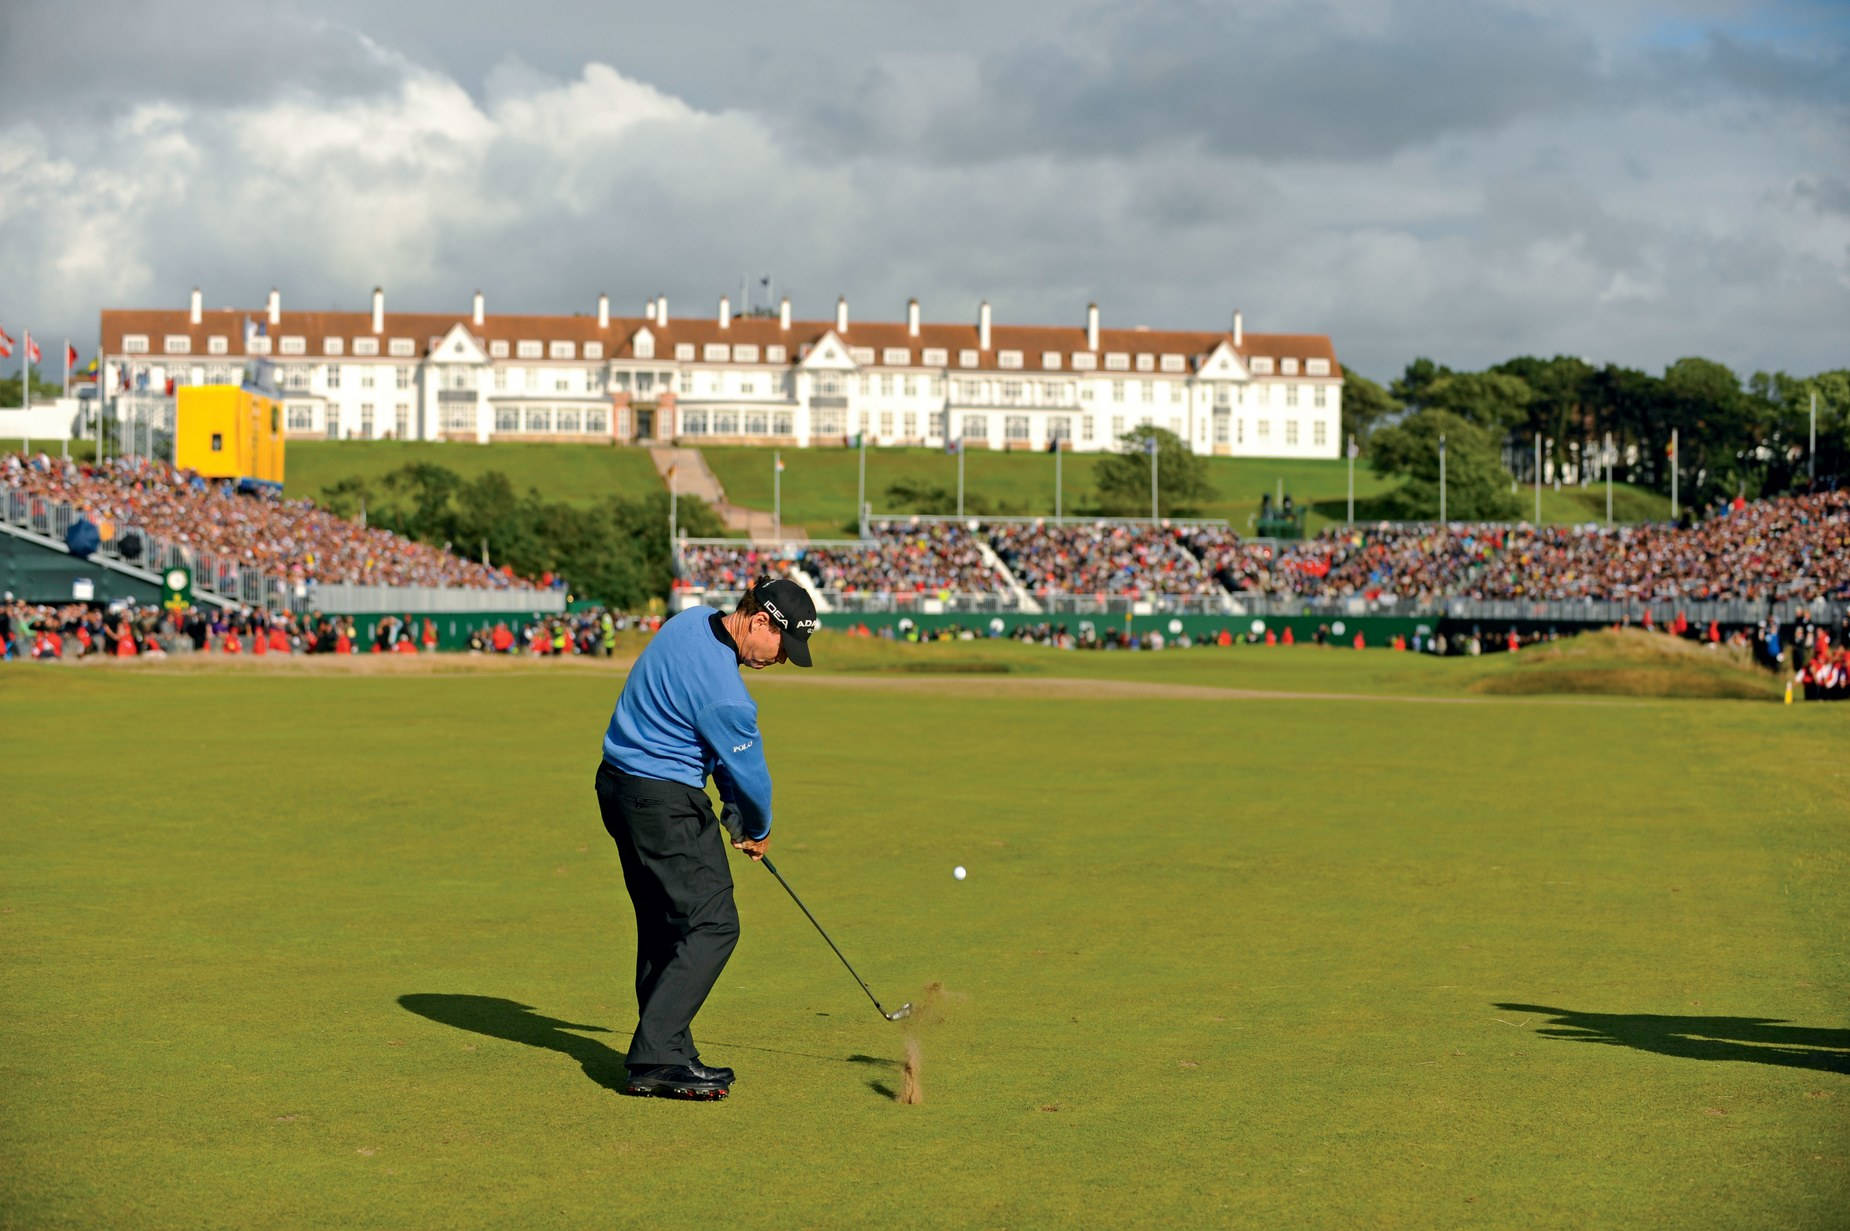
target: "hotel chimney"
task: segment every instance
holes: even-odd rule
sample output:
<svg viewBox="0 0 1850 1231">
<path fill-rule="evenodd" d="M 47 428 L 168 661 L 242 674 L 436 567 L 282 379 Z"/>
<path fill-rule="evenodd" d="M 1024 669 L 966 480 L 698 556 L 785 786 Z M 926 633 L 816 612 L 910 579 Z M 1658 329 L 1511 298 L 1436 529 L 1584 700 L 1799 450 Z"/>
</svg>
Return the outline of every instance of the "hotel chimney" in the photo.
<svg viewBox="0 0 1850 1231">
<path fill-rule="evenodd" d="M 472 323 L 478 327 L 483 326 L 485 322 L 485 298 L 481 291 L 477 290 L 473 296 Z"/>
<path fill-rule="evenodd" d="M 280 325 L 280 293 L 275 287 L 269 293 L 267 309 L 268 323 L 272 326 Z"/>
<path fill-rule="evenodd" d="M 1241 311 L 1236 309 L 1233 314 L 1232 337 L 1233 345 L 1237 348 L 1243 344 L 1243 316 Z"/>
<path fill-rule="evenodd" d="M 791 326 L 791 304 L 789 298 L 785 297 L 781 300 L 779 313 L 780 329 L 787 332 Z"/>
<path fill-rule="evenodd" d="M 907 313 L 908 332 L 911 337 L 918 337 L 920 332 L 920 312 L 919 301 L 915 298 L 908 300 Z"/>
<path fill-rule="evenodd" d="M 197 286 L 192 289 L 190 300 L 190 324 L 199 325 L 202 321 L 202 292 Z"/>
<path fill-rule="evenodd" d="M 383 333 L 384 321 L 384 295 L 382 287 L 376 286 L 373 291 L 372 304 L 372 331 L 376 334 Z"/>
<path fill-rule="evenodd" d="M 845 333 L 849 326 L 849 316 L 848 303 L 844 295 L 838 298 L 836 313 L 836 323 L 835 328 L 838 333 Z"/>
<path fill-rule="evenodd" d="M 979 331 L 979 349 L 986 351 L 991 349 L 991 309 L 989 301 L 985 300 L 980 304 L 978 325 Z"/>
<path fill-rule="evenodd" d="M 1099 347 L 1099 308 L 1095 302 L 1088 305 L 1086 332 L 1087 348 L 1092 351 L 1097 351 Z"/>
<path fill-rule="evenodd" d="M 600 293 L 598 300 L 598 324 L 600 329 L 607 329 L 609 325 L 609 299 L 607 294 Z"/>
<path fill-rule="evenodd" d="M 729 329 L 731 318 L 731 306 L 729 296 L 721 296 L 719 300 L 718 313 L 718 325 L 721 330 Z"/>
</svg>

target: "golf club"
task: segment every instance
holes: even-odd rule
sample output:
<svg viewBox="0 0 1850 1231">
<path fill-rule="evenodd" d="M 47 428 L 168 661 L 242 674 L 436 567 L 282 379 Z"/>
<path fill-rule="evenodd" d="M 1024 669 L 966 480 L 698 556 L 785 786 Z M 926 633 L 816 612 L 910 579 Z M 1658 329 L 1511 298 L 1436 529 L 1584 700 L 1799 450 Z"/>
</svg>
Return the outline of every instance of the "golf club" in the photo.
<svg viewBox="0 0 1850 1231">
<path fill-rule="evenodd" d="M 817 930 L 872 1002 L 877 1010 L 889 1021 L 896 1021 L 909 1017 L 912 1011 L 912 1006 L 909 1001 L 890 1013 L 886 1011 L 826 932 L 783 877 L 768 857 L 760 857 L 759 861 L 770 871 Z"/>
</svg>

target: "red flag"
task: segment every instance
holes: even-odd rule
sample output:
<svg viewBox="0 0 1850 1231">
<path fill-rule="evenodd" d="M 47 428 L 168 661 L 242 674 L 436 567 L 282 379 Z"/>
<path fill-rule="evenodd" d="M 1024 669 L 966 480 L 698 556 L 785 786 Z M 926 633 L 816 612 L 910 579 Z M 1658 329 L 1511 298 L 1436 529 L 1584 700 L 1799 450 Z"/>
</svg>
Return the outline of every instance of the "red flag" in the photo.
<svg viewBox="0 0 1850 1231">
<path fill-rule="evenodd" d="M 0 328 L 0 358 L 11 357 L 13 353 L 14 340 Z"/>
<path fill-rule="evenodd" d="M 25 358 L 28 363 L 35 364 L 41 362 L 41 354 L 40 349 L 28 329 L 24 333 L 24 340 Z"/>
<path fill-rule="evenodd" d="M 77 367 L 79 358 L 77 349 L 72 345 L 67 342 L 65 361 L 67 369 L 73 369 Z"/>
</svg>

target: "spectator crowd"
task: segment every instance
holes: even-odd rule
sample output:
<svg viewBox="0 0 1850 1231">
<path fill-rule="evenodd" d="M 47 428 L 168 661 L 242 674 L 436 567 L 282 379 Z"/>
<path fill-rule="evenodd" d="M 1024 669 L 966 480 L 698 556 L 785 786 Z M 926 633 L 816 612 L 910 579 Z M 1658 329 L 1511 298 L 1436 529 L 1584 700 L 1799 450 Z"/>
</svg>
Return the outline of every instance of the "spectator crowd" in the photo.
<svg viewBox="0 0 1850 1231">
<path fill-rule="evenodd" d="M 25 502 L 29 518 L 42 522 L 56 503 L 64 502 L 99 529 L 102 541 L 117 541 L 126 555 L 129 536 L 136 537 L 135 554 L 153 553 L 152 540 L 178 548 L 198 568 L 211 567 L 212 575 L 200 574 L 199 580 L 215 590 L 233 591 L 239 572 L 251 571 L 284 581 L 511 590 L 536 589 L 533 582 L 392 533 L 339 517 L 308 502 L 238 492 L 231 487 L 144 457 L 113 458 L 99 466 L 15 453 L 0 457 L 0 489 Z"/>
</svg>

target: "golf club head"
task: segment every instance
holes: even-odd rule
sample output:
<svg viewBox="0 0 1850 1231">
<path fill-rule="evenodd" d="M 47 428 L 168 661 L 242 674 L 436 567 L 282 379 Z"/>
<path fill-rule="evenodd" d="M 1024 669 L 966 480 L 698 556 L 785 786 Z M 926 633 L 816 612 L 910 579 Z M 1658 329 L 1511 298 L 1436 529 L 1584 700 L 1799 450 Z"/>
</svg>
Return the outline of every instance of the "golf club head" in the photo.
<svg viewBox="0 0 1850 1231">
<path fill-rule="evenodd" d="M 897 1021 L 909 1017 L 912 1012 L 912 1006 L 910 1002 L 903 1004 L 897 1009 L 889 1013 L 884 1013 L 884 1016 L 890 1021 Z"/>
</svg>

